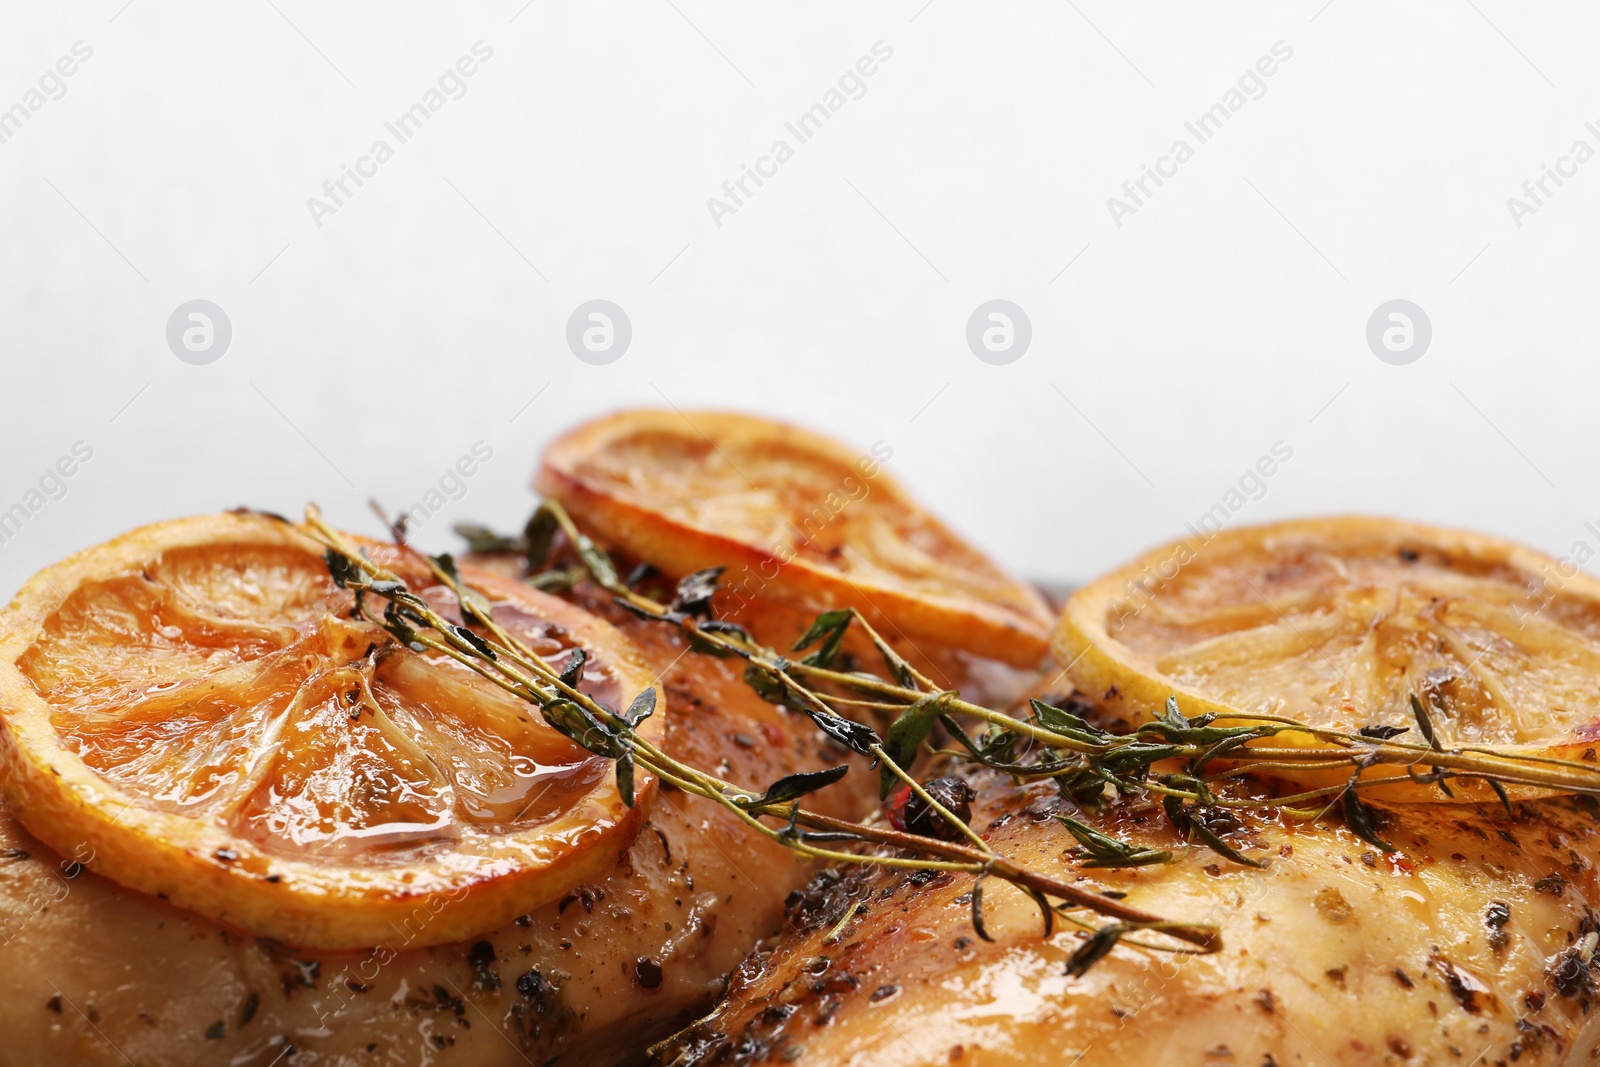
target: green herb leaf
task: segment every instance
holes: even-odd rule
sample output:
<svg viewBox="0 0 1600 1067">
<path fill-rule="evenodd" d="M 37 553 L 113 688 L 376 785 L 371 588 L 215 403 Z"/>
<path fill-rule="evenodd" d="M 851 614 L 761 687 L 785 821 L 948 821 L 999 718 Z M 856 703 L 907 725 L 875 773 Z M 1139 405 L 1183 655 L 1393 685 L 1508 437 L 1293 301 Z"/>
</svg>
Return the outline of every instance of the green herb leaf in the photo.
<svg viewBox="0 0 1600 1067">
<path fill-rule="evenodd" d="M 790 802 L 829 786 L 843 778 L 850 771 L 847 764 L 817 771 L 800 772 L 782 777 L 770 785 L 762 796 L 743 805 L 753 807 Z"/>
<path fill-rule="evenodd" d="M 1065 973 L 1068 977 L 1080 978 L 1114 949 L 1127 929 L 1119 924 L 1111 924 L 1101 928 L 1093 933 L 1072 955 L 1066 962 Z"/>
<path fill-rule="evenodd" d="M 617 571 L 609 555 L 586 536 L 580 534 L 575 549 L 597 583 L 608 589 L 616 589 L 619 584 Z"/>
<path fill-rule="evenodd" d="M 531 587 L 544 592 L 559 593 L 569 591 L 586 576 L 586 571 L 580 568 L 558 568 L 539 572 L 524 579 L 525 583 Z"/>
<path fill-rule="evenodd" d="M 699 623 L 698 627 L 702 632 L 725 634 L 733 636 L 743 641 L 753 643 L 751 636 L 743 627 L 735 623 L 722 620 L 709 619 Z"/>
<path fill-rule="evenodd" d="M 1444 751 L 1436 735 L 1430 716 L 1422 703 L 1414 693 L 1410 697 L 1410 704 L 1422 735 L 1434 751 Z"/>
<path fill-rule="evenodd" d="M 1168 851 L 1133 845 L 1099 831 L 1068 816 L 1059 815 L 1055 816 L 1078 841 L 1082 850 L 1089 858 L 1080 865 L 1087 868 L 1115 868 L 1134 867 L 1169 862 L 1173 855 Z"/>
<path fill-rule="evenodd" d="M 539 571 L 548 557 L 555 533 L 560 526 L 553 512 L 546 506 L 541 505 L 532 515 L 525 526 L 522 539 L 522 546 L 529 571 Z"/>
<path fill-rule="evenodd" d="M 720 577 L 726 570 L 726 566 L 716 566 L 697 571 L 682 578 L 677 584 L 674 598 L 669 606 L 671 610 L 678 611 L 690 616 L 705 618 L 711 615 L 711 603 Z"/>
<path fill-rule="evenodd" d="M 820 614 L 798 641 L 792 646 L 791 651 L 801 651 L 820 641 L 821 645 L 817 650 L 804 658 L 802 662 L 811 666 L 826 668 L 830 666 L 840 650 L 846 633 L 854 613 L 848 609 L 838 609 Z"/>
<path fill-rule="evenodd" d="M 335 584 L 340 588 L 363 589 L 371 586 L 366 574 L 356 562 L 343 554 L 330 548 L 324 552 L 324 561 Z"/>
<path fill-rule="evenodd" d="M 987 871 L 978 874 L 970 894 L 971 919 L 974 930 L 980 939 L 992 943 L 995 939 L 989 935 L 984 925 L 982 907 L 983 882 L 987 875 Z"/>
<path fill-rule="evenodd" d="M 621 716 L 631 728 L 635 728 L 654 713 L 657 701 L 656 690 L 652 687 L 640 692 L 634 699 L 626 711 Z"/>
<path fill-rule="evenodd" d="M 1104 804 L 1106 780 L 1083 760 L 1067 764 L 1074 769 L 1053 778 L 1063 797 L 1084 808 L 1097 808 Z"/>
<path fill-rule="evenodd" d="M 570 688 L 576 688 L 583 674 L 587 659 L 587 655 L 584 649 L 580 647 L 574 649 L 566 667 L 559 673 L 559 678 L 562 683 Z"/>
<path fill-rule="evenodd" d="M 1341 797 L 1343 813 L 1347 824 L 1360 838 L 1388 852 L 1399 851 L 1382 838 L 1375 827 L 1376 820 L 1371 809 L 1358 797 L 1354 777 L 1346 787 Z"/>
<path fill-rule="evenodd" d="M 545 719 L 554 728 L 586 750 L 595 754 L 618 760 L 631 751 L 618 735 L 582 706 L 568 699 L 556 699 L 542 709 Z"/>
<path fill-rule="evenodd" d="M 464 617 L 474 617 L 479 620 L 487 621 L 493 606 L 486 597 L 462 581 L 454 557 L 447 552 L 429 558 L 446 577 L 449 585 L 458 596 Z"/>
<path fill-rule="evenodd" d="M 1163 800 L 1163 808 L 1169 820 L 1187 839 L 1197 838 L 1215 852 L 1233 862 L 1260 869 L 1265 866 L 1262 862 L 1246 857 L 1217 833 L 1207 822 L 1207 813 L 1192 806 L 1185 806 L 1179 797 L 1167 796 Z"/>
<path fill-rule="evenodd" d="M 447 577 L 453 584 L 460 584 L 461 581 L 454 557 L 449 553 L 443 553 L 428 557 Z"/>
<path fill-rule="evenodd" d="M 1488 783 L 1497 795 L 1503 805 L 1508 817 L 1515 818 L 1515 814 L 1508 794 L 1503 784 L 1495 779 L 1487 779 Z"/>
<path fill-rule="evenodd" d="M 1017 759 L 1016 750 L 1018 734 L 1000 725 L 991 723 L 981 736 L 975 750 L 975 754 L 979 761 L 990 764 L 1015 764 Z"/>
<path fill-rule="evenodd" d="M 1079 715 L 1037 699 L 1030 699 L 1030 706 L 1038 723 L 1050 730 L 1075 740 L 1093 743 L 1106 743 L 1111 736 L 1092 726 Z"/>
<path fill-rule="evenodd" d="M 386 604 L 383 619 L 383 627 L 404 646 L 416 652 L 425 652 L 427 647 L 419 640 L 419 636 L 406 619 L 403 610 L 399 604 L 391 600 Z"/>
<path fill-rule="evenodd" d="M 745 681 L 757 694 L 770 703 L 783 704 L 787 697 L 786 689 L 772 674 L 757 663 L 751 663 L 746 666 L 743 676 Z"/>
<path fill-rule="evenodd" d="M 880 744 L 881 740 L 872 728 L 823 709 L 806 705 L 802 709 L 816 726 L 826 735 L 860 755 L 873 756 L 872 749 Z"/>
<path fill-rule="evenodd" d="M 883 747 L 886 755 L 893 763 L 903 769 L 909 769 L 914 762 L 920 748 L 941 714 L 948 699 L 955 694 L 950 691 L 922 696 L 898 715 L 889 728 Z M 880 767 L 880 798 L 888 796 L 899 780 L 888 765 Z"/>
<path fill-rule="evenodd" d="M 478 524 L 464 522 L 453 525 L 453 531 L 467 543 L 468 551 L 474 553 L 525 552 L 525 542 L 523 538 L 501 535 L 487 527 Z"/>
<path fill-rule="evenodd" d="M 1225 738 L 1213 744 L 1203 753 L 1190 764 L 1189 773 L 1197 778 L 1202 775 L 1206 766 L 1214 759 L 1224 755 L 1232 749 L 1241 747 L 1251 740 L 1253 735 L 1236 735 Z"/>
<path fill-rule="evenodd" d="M 469 629 L 463 626 L 449 624 L 448 628 L 450 632 L 468 644 L 487 659 L 496 660 L 498 656 L 485 640 Z"/>
<path fill-rule="evenodd" d="M 1035 888 L 1027 887 L 1022 887 L 1034 901 L 1041 911 L 1044 924 L 1043 937 L 1048 938 L 1053 934 L 1054 924 L 1054 911 L 1044 893 Z"/>
<path fill-rule="evenodd" d="M 634 758 L 631 751 L 625 751 L 615 759 L 615 772 L 618 791 L 626 807 L 630 808 L 634 807 Z"/>
</svg>

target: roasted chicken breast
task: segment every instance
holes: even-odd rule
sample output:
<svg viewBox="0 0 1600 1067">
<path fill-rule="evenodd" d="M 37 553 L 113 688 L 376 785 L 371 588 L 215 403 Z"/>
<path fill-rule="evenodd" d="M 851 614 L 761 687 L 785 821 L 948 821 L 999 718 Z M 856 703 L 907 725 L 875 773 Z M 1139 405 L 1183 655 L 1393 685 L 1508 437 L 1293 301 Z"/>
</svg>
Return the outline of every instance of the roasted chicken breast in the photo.
<svg viewBox="0 0 1600 1067">
<path fill-rule="evenodd" d="M 1588 1064 L 1600 1040 L 1596 993 L 1596 806 L 1568 798 L 1518 803 L 1514 814 L 1453 804 L 1395 805 L 1383 834 L 1399 851 L 1386 853 L 1342 826 L 1248 818 L 1226 839 L 1265 870 L 1240 866 L 1201 846 L 1187 850 L 1150 800 L 1123 800 L 1096 814 L 1076 810 L 1049 782 L 1022 787 L 982 769 L 969 775 L 977 794 L 972 825 L 1000 852 L 1166 917 L 1219 925 L 1224 948 L 1213 955 L 1176 955 L 1121 944 L 1079 978 L 1066 974 L 1066 962 L 1086 936 L 1068 925 L 1046 939 L 1037 905 L 1010 886 L 991 881 L 983 895 L 986 942 L 972 926 L 973 876 L 863 868 L 824 872 L 789 903 L 789 934 L 744 962 L 717 1012 L 658 1049 L 658 1062 L 676 1067 L 773 1062 L 837 1067 L 952 1064 L 974 1067 L 1035 1064 L 1285 1067 L 1289 1065 Z M 1179 852 L 1173 863 L 1117 871 L 1087 870 L 1056 815 L 1068 813 L 1109 833 Z"/>
</svg>

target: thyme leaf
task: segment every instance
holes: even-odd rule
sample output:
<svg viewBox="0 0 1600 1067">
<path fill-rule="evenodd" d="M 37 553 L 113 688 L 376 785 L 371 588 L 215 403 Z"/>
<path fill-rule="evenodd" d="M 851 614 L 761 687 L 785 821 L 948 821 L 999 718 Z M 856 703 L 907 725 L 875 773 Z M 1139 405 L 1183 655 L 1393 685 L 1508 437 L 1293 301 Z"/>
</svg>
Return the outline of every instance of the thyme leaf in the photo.
<svg viewBox="0 0 1600 1067">
<path fill-rule="evenodd" d="M 1089 857 L 1080 865 L 1087 868 L 1114 868 L 1135 867 L 1168 862 L 1173 858 L 1169 851 L 1133 845 L 1101 832 L 1090 826 L 1065 815 L 1056 815 L 1057 820 L 1062 823 L 1079 843 L 1081 851 Z"/>
<path fill-rule="evenodd" d="M 804 650 L 821 641 L 820 647 L 802 660 L 806 665 L 825 668 L 831 666 L 842 646 L 846 631 L 856 614 L 851 609 L 838 609 L 825 612 L 818 616 L 791 648 L 794 653 Z"/>
<path fill-rule="evenodd" d="M 880 798 L 887 797 L 899 782 L 889 763 L 902 767 L 911 767 L 920 748 L 940 716 L 948 699 L 954 695 L 951 691 L 924 695 L 900 713 L 890 726 L 883 747 L 888 759 L 880 770 Z"/>
<path fill-rule="evenodd" d="M 1111 952 L 1125 932 L 1125 928 L 1117 924 L 1102 927 L 1089 936 L 1083 943 L 1068 959 L 1065 966 L 1065 973 L 1068 977 L 1081 978 L 1097 963 Z"/>
<path fill-rule="evenodd" d="M 808 795 L 839 781 L 849 772 L 849 765 L 841 765 L 817 771 L 799 772 L 785 776 L 772 783 L 760 797 L 750 802 L 747 806 L 757 807 L 787 803 Z"/>
</svg>

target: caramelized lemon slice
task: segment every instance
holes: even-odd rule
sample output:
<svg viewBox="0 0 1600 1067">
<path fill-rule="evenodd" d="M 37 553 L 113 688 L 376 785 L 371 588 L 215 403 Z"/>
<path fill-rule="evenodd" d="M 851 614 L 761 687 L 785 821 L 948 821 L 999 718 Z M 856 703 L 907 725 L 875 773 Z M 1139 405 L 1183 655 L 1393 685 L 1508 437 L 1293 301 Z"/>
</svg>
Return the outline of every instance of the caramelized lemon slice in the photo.
<svg viewBox="0 0 1600 1067">
<path fill-rule="evenodd" d="M 18 818 L 39 839 L 121 883 L 286 943 L 311 948 L 363 947 L 401 936 L 416 945 L 449 942 L 498 926 L 609 869 L 641 824 L 656 783 L 641 775 L 631 810 L 616 791 L 609 761 L 587 753 L 545 723 L 537 710 L 451 660 L 403 649 L 379 626 L 349 617 L 353 599 L 331 582 L 317 545 L 290 524 L 265 517 L 227 514 L 148 526 L 70 558 L 31 579 L 0 618 L 0 710 L 4 789 Z M 649 673 L 627 639 L 606 622 L 514 582 L 470 571 L 462 578 L 490 598 L 497 622 L 561 667 L 579 645 L 589 654 L 580 686 L 598 699 L 621 708 L 651 682 Z M 398 549 L 368 548 L 446 616 L 455 617 L 453 595 Z M 659 710 L 640 732 L 658 738 L 664 716 Z"/>
<path fill-rule="evenodd" d="M 1229 530 L 1204 543 L 1182 540 L 1154 551 L 1074 593 L 1054 635 L 1054 651 L 1078 685 L 1132 719 L 1145 718 L 1175 693 L 1186 715 L 1271 715 L 1347 732 L 1373 725 L 1408 727 L 1419 741 L 1410 696 L 1424 700 L 1441 744 L 1554 752 L 1591 761 L 1600 730 L 1600 583 L 1570 565 L 1496 538 L 1394 520 L 1345 516 Z"/>
<path fill-rule="evenodd" d="M 724 586 L 742 595 L 770 597 L 818 610 L 852 606 L 911 639 L 925 638 L 1019 666 L 1034 666 L 1046 652 L 1051 615 L 1036 590 L 1012 578 L 911 500 L 882 468 L 881 455 L 859 455 L 820 435 L 766 420 L 736 414 L 637 410 L 595 420 L 558 439 L 545 453 L 536 484 L 540 492 L 561 502 L 585 529 L 670 573 L 682 574 L 713 566 L 727 566 Z"/>
</svg>

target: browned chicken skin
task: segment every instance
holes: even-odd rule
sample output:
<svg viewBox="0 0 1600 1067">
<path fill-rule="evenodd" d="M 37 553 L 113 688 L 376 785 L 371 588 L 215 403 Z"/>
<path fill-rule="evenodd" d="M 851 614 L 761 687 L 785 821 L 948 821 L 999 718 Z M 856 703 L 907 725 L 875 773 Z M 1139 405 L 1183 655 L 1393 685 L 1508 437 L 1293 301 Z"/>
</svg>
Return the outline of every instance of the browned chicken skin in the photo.
<svg viewBox="0 0 1600 1067">
<path fill-rule="evenodd" d="M 991 879 L 984 891 L 987 943 L 975 936 L 970 907 L 972 876 L 860 868 L 822 874 L 790 904 L 792 934 L 743 963 L 718 1011 L 659 1050 L 659 1061 L 677 1067 L 766 1062 L 837 1067 L 948 1064 L 976 1067 L 1040 1064 L 1283 1067 L 1291 1065 L 1590 1063 L 1600 1032 L 1596 987 L 1596 805 L 1561 798 L 1517 805 L 1514 820 L 1501 811 L 1446 804 L 1398 807 L 1384 832 L 1400 853 L 1386 854 L 1342 827 L 1254 819 L 1229 837 L 1247 856 L 1269 863 L 1265 871 L 1234 864 L 1202 846 L 1188 852 L 1150 801 L 1127 801 L 1079 818 L 1131 840 L 1176 850 L 1176 862 L 1124 871 L 1081 870 L 1073 840 L 1053 816 L 1075 811 L 1049 782 L 1022 788 L 989 772 L 978 772 L 973 824 L 998 851 L 1038 868 L 1127 896 L 1125 902 L 1165 916 L 1219 924 L 1226 947 L 1215 955 L 1169 955 L 1120 946 L 1079 979 L 1065 975 L 1065 962 L 1085 936 L 1068 926 L 1043 940 L 1039 908 L 1011 887 Z M 829 938 L 854 904 L 854 916 Z"/>
</svg>

